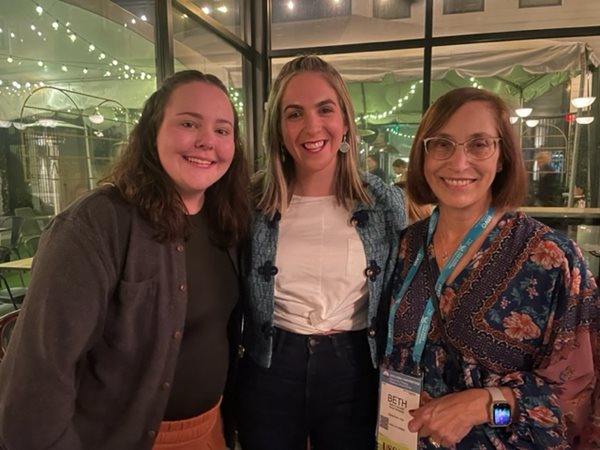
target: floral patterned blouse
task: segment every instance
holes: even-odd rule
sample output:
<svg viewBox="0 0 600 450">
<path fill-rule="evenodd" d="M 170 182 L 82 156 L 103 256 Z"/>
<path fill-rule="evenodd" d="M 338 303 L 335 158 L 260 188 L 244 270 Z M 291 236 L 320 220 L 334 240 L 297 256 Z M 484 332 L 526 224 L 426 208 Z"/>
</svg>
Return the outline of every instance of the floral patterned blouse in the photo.
<svg viewBox="0 0 600 450">
<path fill-rule="evenodd" d="M 503 215 L 473 258 L 454 280 L 443 287 L 440 306 L 448 341 L 441 340 L 438 319 L 434 316 L 422 358 L 423 382 L 422 402 L 458 391 L 489 386 L 507 386 L 512 388 L 517 400 L 517 409 L 511 425 L 505 428 L 492 428 L 486 424 L 477 426 L 454 448 L 461 450 L 500 449 L 600 449 L 600 301 L 595 280 L 587 268 L 579 248 L 562 234 L 519 212 L 509 212 Z M 394 317 L 394 348 L 390 360 L 395 369 L 405 373 L 413 371 L 412 352 L 417 329 L 430 292 L 427 273 L 422 264 Z M 394 278 L 394 293 L 398 291 L 426 236 L 429 218 L 407 228 L 402 235 L 398 264 Z M 426 249 L 435 280 L 439 273 L 432 244 Z M 420 439 L 419 449 L 434 448 L 427 439 Z M 453 347 L 455 357 L 447 350 Z"/>
</svg>

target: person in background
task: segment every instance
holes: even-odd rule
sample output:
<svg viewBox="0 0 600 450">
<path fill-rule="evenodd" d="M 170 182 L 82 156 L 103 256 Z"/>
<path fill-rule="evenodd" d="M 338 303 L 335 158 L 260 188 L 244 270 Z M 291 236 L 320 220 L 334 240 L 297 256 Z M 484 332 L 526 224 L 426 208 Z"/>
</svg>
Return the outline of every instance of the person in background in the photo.
<svg viewBox="0 0 600 450">
<path fill-rule="evenodd" d="M 399 157 L 398 159 L 394 160 L 392 164 L 392 169 L 395 175 L 394 183 L 400 187 L 404 188 L 406 184 L 407 173 L 408 167 L 408 163 Z"/>
<path fill-rule="evenodd" d="M 375 427 L 378 389 L 377 340 L 385 334 L 379 313 L 381 295 L 387 296 L 397 250 L 399 232 L 407 224 L 401 192 L 373 175 L 360 173 L 357 167 L 357 134 L 351 100 L 340 74 L 329 64 L 316 56 L 301 56 L 285 64 L 274 83 L 268 101 L 263 136 L 266 153 L 266 170 L 256 178 L 254 199 L 256 210 L 247 264 L 248 276 L 243 340 L 246 352 L 240 366 L 239 439 L 244 450 L 306 450 L 308 438 L 313 449 L 369 450 L 375 448 Z"/>
<path fill-rule="evenodd" d="M 391 328 L 386 351 L 393 369 L 409 375 L 419 368 L 423 375 L 420 407 L 412 412 L 409 430 L 420 434 L 419 448 L 487 449 L 600 448 L 600 303 L 597 286 L 575 242 L 517 210 L 526 193 L 526 175 L 519 145 L 509 120 L 510 111 L 501 99 L 488 91 L 463 87 L 443 95 L 429 108 L 420 124 L 410 153 L 408 192 L 418 202 L 439 204 L 431 218 L 408 227 L 401 236 L 399 260 L 395 274 L 390 318 Z M 417 341 L 417 331 L 423 325 L 426 339 Z"/>
<path fill-rule="evenodd" d="M 427 217 L 430 215 L 433 209 L 433 205 L 428 204 L 420 205 L 410 199 L 406 190 L 406 183 L 408 167 L 408 163 L 401 159 L 396 159 L 392 164 L 393 170 L 397 176 L 394 185 L 400 189 L 403 193 L 407 212 L 408 222 L 410 224 L 414 223 Z"/>
<path fill-rule="evenodd" d="M 378 177 L 385 182 L 387 181 L 387 177 L 385 173 L 379 166 L 379 161 L 376 155 L 369 155 L 367 158 L 367 164 L 369 173 Z"/>
<path fill-rule="evenodd" d="M 189 69 L 172 75 L 147 101 L 125 149 L 105 184 L 75 202 L 53 220 L 43 235 L 34 262 L 30 286 L 5 358 L 0 365 L 0 448 L 14 450 L 50 449 L 87 450 L 149 450 L 226 449 L 219 407 L 230 367 L 230 345 L 237 344 L 228 338 L 227 327 L 239 297 L 236 246 L 245 236 L 249 223 L 248 174 L 240 140 L 237 115 L 222 82 L 214 76 Z"/>
<path fill-rule="evenodd" d="M 539 206 L 563 206 L 562 195 L 562 187 L 559 174 L 552 164 L 551 156 L 551 152 L 547 151 L 537 151 L 535 157 L 539 173 L 538 174 L 537 196 L 536 205 Z"/>
</svg>

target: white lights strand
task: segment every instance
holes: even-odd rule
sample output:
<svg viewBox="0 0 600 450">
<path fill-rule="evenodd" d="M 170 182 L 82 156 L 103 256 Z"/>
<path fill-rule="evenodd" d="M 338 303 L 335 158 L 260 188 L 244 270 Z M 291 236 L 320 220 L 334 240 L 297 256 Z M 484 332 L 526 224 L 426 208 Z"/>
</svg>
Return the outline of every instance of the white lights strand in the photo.
<svg viewBox="0 0 600 450">
<path fill-rule="evenodd" d="M 397 105 L 393 106 L 390 110 L 380 113 L 373 113 L 357 115 L 355 122 L 375 120 L 382 120 L 394 115 L 397 110 L 401 109 L 405 102 L 406 102 L 413 97 L 416 91 L 417 84 L 422 84 L 424 80 L 420 80 L 411 85 L 408 93 L 398 99 Z"/>
<path fill-rule="evenodd" d="M 229 92 L 229 96 L 238 114 L 239 118 L 243 117 L 244 113 L 244 104 L 239 92 L 232 87 L 228 87 Z"/>
<path fill-rule="evenodd" d="M 389 117 L 393 117 L 402 106 L 407 102 L 414 96 L 416 90 L 417 84 L 422 84 L 424 80 L 420 80 L 412 84 L 410 88 L 408 93 L 398 99 L 397 105 L 393 106 L 390 110 L 382 112 L 357 115 L 355 122 L 358 123 L 363 120 L 368 121 L 366 122 L 375 120 L 380 121 Z M 479 89 L 483 89 L 483 84 L 474 77 L 470 77 L 469 82 L 472 87 Z"/>
<path fill-rule="evenodd" d="M 20 65 L 27 63 L 34 65 L 37 70 L 48 71 L 49 65 L 59 71 L 70 74 L 79 79 L 89 76 L 100 77 L 112 76 L 117 79 L 144 80 L 149 80 L 154 77 L 149 73 L 152 69 L 141 70 L 119 60 L 114 56 L 103 50 L 76 31 L 70 22 L 63 23 L 49 12 L 40 4 L 34 0 L 30 0 L 34 6 L 35 15 L 29 28 L 33 34 L 45 42 L 48 34 L 62 31 L 66 33 L 68 41 L 74 45 L 85 45 L 89 53 L 97 53 L 98 62 L 91 61 L 85 62 L 53 61 L 47 58 L 31 57 L 24 57 L 14 54 L 0 53 L 0 58 L 4 58 L 8 63 Z M 41 82 L 32 83 L 20 81 L 0 83 L 0 88 L 4 87 L 9 95 L 26 95 L 31 89 L 45 85 Z M 16 34 L 9 29 L 2 29 L 0 32 L 5 32 L 13 39 L 24 42 L 25 36 Z M 48 26 L 41 22 L 45 17 L 50 19 Z M 16 83 L 22 88 L 15 88 Z M 142 17 L 140 21 L 146 21 Z M 135 24 L 135 18 L 131 22 Z M 110 66 L 110 71 L 106 70 Z"/>
</svg>

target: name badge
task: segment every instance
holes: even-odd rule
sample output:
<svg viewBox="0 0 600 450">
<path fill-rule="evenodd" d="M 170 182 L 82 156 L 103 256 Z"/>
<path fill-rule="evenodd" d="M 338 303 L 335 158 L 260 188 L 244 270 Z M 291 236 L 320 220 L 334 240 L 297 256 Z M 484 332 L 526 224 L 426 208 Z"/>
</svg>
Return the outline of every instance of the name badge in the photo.
<svg viewBox="0 0 600 450">
<path fill-rule="evenodd" d="M 422 378 L 400 373 L 387 368 L 381 367 L 380 372 L 380 394 L 377 432 L 378 450 L 416 450 L 418 443 L 418 433 L 408 431 L 408 423 L 412 418 L 408 411 L 420 407 L 420 395 L 422 387 Z"/>
</svg>

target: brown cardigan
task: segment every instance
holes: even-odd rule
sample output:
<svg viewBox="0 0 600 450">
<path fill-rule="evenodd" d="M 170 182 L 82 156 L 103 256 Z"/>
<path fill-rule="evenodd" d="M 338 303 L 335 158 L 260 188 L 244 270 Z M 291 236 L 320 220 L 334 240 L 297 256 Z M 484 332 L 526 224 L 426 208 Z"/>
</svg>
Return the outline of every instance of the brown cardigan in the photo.
<svg viewBox="0 0 600 450">
<path fill-rule="evenodd" d="M 126 203 L 115 188 L 107 187 L 98 190 L 77 202 L 55 218 L 43 235 L 35 260 L 28 294 L 6 356 L 0 365 L 0 448 L 15 450 L 51 449 L 86 450 L 151 449 L 165 409 L 176 364 L 187 305 L 185 255 L 183 242 L 159 243 L 153 239 L 154 232 L 133 206 Z"/>
</svg>

